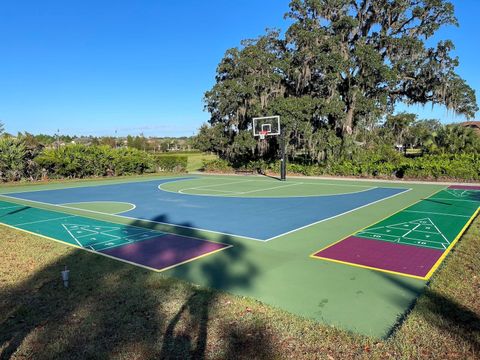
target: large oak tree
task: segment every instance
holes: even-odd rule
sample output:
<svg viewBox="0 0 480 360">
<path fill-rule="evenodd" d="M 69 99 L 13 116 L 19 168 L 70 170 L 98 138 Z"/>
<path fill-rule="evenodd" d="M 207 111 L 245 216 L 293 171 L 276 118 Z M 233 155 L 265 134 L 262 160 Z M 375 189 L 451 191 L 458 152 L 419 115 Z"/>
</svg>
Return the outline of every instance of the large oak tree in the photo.
<svg viewBox="0 0 480 360">
<path fill-rule="evenodd" d="M 206 107 L 211 113 L 210 125 L 223 126 L 225 132 L 233 141 L 240 133 L 248 131 L 253 116 L 274 114 L 282 115 L 287 135 L 294 139 L 302 139 L 304 145 L 311 144 L 316 132 L 325 128 L 334 130 L 339 138 L 344 139 L 357 130 L 370 126 L 386 115 L 392 113 L 397 103 L 416 104 L 439 104 L 456 113 L 472 117 L 478 109 L 474 91 L 455 71 L 460 61 L 451 55 L 454 45 L 450 40 L 434 42 L 432 37 L 442 26 L 457 25 L 453 4 L 444 0 L 292 0 L 286 16 L 292 23 L 282 38 L 279 31 L 269 31 L 258 39 L 243 41 L 242 47 L 228 50 L 218 66 L 215 86 L 205 94 Z"/>
</svg>

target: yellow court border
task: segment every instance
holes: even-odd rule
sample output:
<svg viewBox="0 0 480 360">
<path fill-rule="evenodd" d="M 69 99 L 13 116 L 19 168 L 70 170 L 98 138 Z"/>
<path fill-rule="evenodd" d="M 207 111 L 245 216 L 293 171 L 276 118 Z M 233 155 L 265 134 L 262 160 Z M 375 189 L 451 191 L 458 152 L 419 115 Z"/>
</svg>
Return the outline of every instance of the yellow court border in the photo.
<svg viewBox="0 0 480 360">
<path fill-rule="evenodd" d="M 99 252 L 92 250 L 51 237 L 37 233 L 0 222 L 0 226 L 4 226 L 9 228 L 23 232 L 49 240 L 71 247 L 78 249 L 83 250 L 90 253 L 98 255 L 135 266 L 159 273 L 166 271 L 187 263 L 212 255 L 216 253 L 233 247 L 233 245 L 220 242 L 197 238 L 171 233 L 155 230 L 161 233 L 185 237 L 201 241 L 206 241 L 218 244 L 225 245 L 225 247 L 192 258 L 167 267 L 161 269 L 157 269 L 144 265 Z M 148 229 L 134 225 L 116 224 L 118 223 L 109 222 L 109 223 L 123 226 L 127 226 L 144 229 Z M 82 216 L 75 215 L 78 217 L 82 218 Z M 36 209 L 44 210 L 40 208 L 36 208 Z M 100 221 L 107 222 L 107 221 L 100 220 Z"/>
<path fill-rule="evenodd" d="M 456 237 L 443 253 L 424 277 L 404 273 L 383 269 L 337 260 L 314 255 L 333 246 L 363 230 L 387 219 L 403 211 L 408 208 L 417 204 L 425 199 L 421 199 L 409 205 L 408 205 L 389 215 L 346 236 L 337 241 L 318 250 L 309 255 L 310 258 L 317 260 L 323 260 L 331 262 L 338 263 L 354 267 L 362 268 L 411 278 L 428 281 L 441 264 L 446 257 L 479 213 L 480 212 L 480 208 L 479 206 L 464 226 Z M 429 198 L 448 188 L 447 186 L 429 195 Z"/>
</svg>

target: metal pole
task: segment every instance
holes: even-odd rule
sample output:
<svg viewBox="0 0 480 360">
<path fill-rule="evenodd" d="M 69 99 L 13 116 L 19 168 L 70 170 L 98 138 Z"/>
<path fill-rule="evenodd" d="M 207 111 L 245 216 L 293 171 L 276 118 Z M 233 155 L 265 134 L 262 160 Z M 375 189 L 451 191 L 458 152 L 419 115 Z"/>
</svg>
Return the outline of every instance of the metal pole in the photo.
<svg viewBox="0 0 480 360">
<path fill-rule="evenodd" d="M 281 137 L 281 181 L 286 181 L 286 143 L 284 134 L 282 132 Z"/>
</svg>

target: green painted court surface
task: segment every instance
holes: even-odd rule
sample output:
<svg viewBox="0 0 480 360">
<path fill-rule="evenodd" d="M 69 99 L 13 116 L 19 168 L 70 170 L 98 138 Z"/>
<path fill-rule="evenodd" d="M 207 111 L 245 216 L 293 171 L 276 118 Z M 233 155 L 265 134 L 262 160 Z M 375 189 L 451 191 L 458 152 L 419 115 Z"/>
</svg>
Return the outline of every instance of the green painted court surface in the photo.
<svg viewBox="0 0 480 360">
<path fill-rule="evenodd" d="M 173 276 L 198 284 L 253 298 L 295 314 L 349 330 L 377 337 L 386 337 L 428 283 L 424 280 L 310 258 L 312 253 L 360 231 L 359 235 L 388 242 L 399 242 L 405 245 L 438 249 L 448 247 L 480 205 L 479 193 L 445 190 L 445 185 L 417 184 L 339 180 L 290 179 L 285 183 L 257 177 L 243 177 L 205 176 L 198 179 L 162 184 L 162 190 L 183 194 L 188 198 L 191 194 L 228 197 L 293 197 L 355 193 L 379 187 L 405 188 L 411 190 L 316 224 L 306 227 L 264 243 L 227 235 L 126 218 L 115 214 L 129 210 L 130 204 L 106 203 L 80 203 L 57 206 L 0 196 L 0 223 L 85 248 L 91 251 L 108 251 L 122 244 L 134 246 L 150 239 L 164 236 L 172 233 L 203 241 L 224 244 L 231 246 L 167 269 L 160 276 Z M 2 194 L 31 190 L 67 188 L 72 185 L 53 184 L 48 186 L 12 187 L 1 189 Z M 121 182 L 117 180 L 79 183 L 74 186 L 94 186 Z M 453 203 L 461 204 L 453 215 L 450 211 Z"/>
<path fill-rule="evenodd" d="M 163 190 L 183 194 L 234 197 L 294 197 L 343 194 L 355 193 L 372 189 L 378 187 L 374 185 L 358 183 L 342 184 L 342 182 L 328 181 L 319 182 L 306 179 L 292 179 L 284 183 L 273 179 L 263 178 L 240 177 L 227 181 L 221 178 L 211 178 L 195 179 L 178 182 L 165 183 L 159 187 Z"/>
<path fill-rule="evenodd" d="M 454 190 L 443 190 L 424 200 L 380 222 L 357 233 L 357 236 L 395 242 L 429 248 L 445 250 L 455 239 L 462 229 L 478 208 L 480 200 L 477 196 L 478 191 L 462 191 L 465 197 L 461 198 L 454 194 L 461 192 Z"/>
</svg>

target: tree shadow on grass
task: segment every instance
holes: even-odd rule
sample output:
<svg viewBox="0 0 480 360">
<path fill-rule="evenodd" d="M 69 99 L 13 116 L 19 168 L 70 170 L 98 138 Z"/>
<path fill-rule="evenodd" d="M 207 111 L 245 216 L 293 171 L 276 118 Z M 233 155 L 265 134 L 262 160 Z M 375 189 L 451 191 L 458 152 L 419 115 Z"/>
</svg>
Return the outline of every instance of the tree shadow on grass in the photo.
<svg viewBox="0 0 480 360">
<path fill-rule="evenodd" d="M 210 322 L 212 314 L 222 293 L 209 288 L 194 286 L 186 282 L 172 279 L 166 275 L 180 275 L 184 277 L 193 271 L 198 272 L 213 287 L 225 289 L 250 286 L 257 273 L 256 267 L 249 261 L 246 248 L 240 243 L 225 235 L 219 241 L 235 245 L 233 247 L 192 263 L 183 265 L 168 273 L 160 274 L 80 250 L 73 250 L 47 266 L 38 270 L 24 281 L 16 284 L 0 295 L 0 359 L 7 359 L 13 356 L 43 359 L 73 359 L 118 357 L 168 359 L 202 359 L 206 355 Z M 216 349 L 225 359 L 248 357 L 249 351 L 245 352 L 244 346 L 252 347 L 257 358 L 270 358 L 278 356 L 261 329 L 261 325 L 251 324 L 247 327 L 224 323 L 216 318 L 215 332 L 221 331 L 222 343 Z M 66 264 L 71 271 L 71 283 L 69 289 L 65 289 L 60 279 L 60 272 Z M 242 271 L 232 271 L 232 265 L 240 263 Z M 203 235 L 189 229 L 189 236 L 198 237 Z M 135 221 L 130 225 L 141 226 L 142 222 Z M 168 222 L 166 216 L 162 215 L 157 218 Z M 251 334 L 261 334 L 252 338 Z"/>
<path fill-rule="evenodd" d="M 424 291 L 420 298 L 415 298 L 409 309 L 400 320 L 390 333 L 389 336 L 398 330 L 406 319 L 411 309 L 415 308 L 416 313 L 423 317 L 428 323 L 446 333 L 450 333 L 452 338 L 456 337 L 460 337 L 471 346 L 472 350 L 476 353 L 480 353 L 480 317 L 474 312 L 459 303 L 453 299 L 437 292 L 427 287 Z M 413 286 L 407 281 L 396 276 L 383 273 L 377 273 L 389 280 L 410 293 L 419 295 L 417 288 Z M 392 300 L 398 301 L 396 298 Z"/>
</svg>

